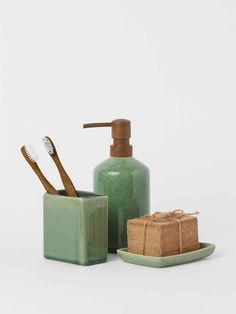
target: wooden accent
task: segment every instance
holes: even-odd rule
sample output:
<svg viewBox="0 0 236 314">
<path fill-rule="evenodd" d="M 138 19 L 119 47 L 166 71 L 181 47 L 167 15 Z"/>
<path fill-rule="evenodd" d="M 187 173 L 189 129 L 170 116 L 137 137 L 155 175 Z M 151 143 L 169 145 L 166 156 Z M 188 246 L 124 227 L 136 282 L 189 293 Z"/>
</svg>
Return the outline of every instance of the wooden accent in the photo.
<svg viewBox="0 0 236 314">
<path fill-rule="evenodd" d="M 60 176 L 66 191 L 68 196 L 75 197 L 79 196 L 69 176 L 65 170 L 60 160 L 55 146 L 52 140 L 47 136 L 46 137 L 50 142 L 53 148 L 53 153 L 51 154 L 50 155 L 55 163 L 59 172 Z"/>
<path fill-rule="evenodd" d="M 51 194 L 59 194 L 58 192 L 51 184 L 46 178 L 41 171 L 39 167 L 36 162 L 31 161 L 25 150 L 25 146 L 23 146 L 22 148 L 21 146 L 21 151 L 24 157 L 35 173 L 36 174 L 43 185 L 46 191 Z"/>
<path fill-rule="evenodd" d="M 108 122 L 104 122 L 100 123 L 88 123 L 83 125 L 83 128 L 87 128 L 102 127 L 111 127 L 112 125 L 112 123 Z"/>
<path fill-rule="evenodd" d="M 110 155 L 113 157 L 131 157 L 132 155 L 132 147 L 129 142 L 129 140 L 131 136 L 131 123 L 129 120 L 123 119 L 116 119 L 111 122 L 93 123 L 84 124 L 82 128 L 104 127 L 110 127 L 112 128 L 112 132 L 113 144 L 110 148 Z"/>
</svg>

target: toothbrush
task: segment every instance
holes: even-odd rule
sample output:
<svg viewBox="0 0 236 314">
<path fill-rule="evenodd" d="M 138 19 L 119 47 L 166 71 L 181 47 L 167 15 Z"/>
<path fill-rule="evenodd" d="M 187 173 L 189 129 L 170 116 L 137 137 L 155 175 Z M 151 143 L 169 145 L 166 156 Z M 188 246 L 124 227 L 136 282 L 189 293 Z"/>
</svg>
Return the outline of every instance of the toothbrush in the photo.
<svg viewBox="0 0 236 314">
<path fill-rule="evenodd" d="M 52 186 L 43 174 L 37 164 L 37 162 L 39 158 L 35 152 L 33 146 L 31 145 L 27 145 L 22 147 L 21 146 L 21 151 L 24 157 L 35 173 L 36 174 L 43 185 L 46 191 L 51 194 L 59 194 L 57 190 Z"/>
<path fill-rule="evenodd" d="M 76 197 L 79 195 L 78 194 L 70 178 L 63 167 L 56 150 L 56 148 L 51 139 L 47 136 L 46 135 L 43 139 L 43 142 L 47 151 L 55 163 L 56 165 L 62 180 L 64 186 L 68 196 Z"/>
</svg>

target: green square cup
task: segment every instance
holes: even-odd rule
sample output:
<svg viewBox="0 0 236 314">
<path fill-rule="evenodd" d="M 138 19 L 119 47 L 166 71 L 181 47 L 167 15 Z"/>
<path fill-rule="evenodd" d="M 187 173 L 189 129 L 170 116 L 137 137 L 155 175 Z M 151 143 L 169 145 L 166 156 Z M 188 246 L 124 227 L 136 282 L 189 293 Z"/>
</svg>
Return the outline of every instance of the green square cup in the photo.
<svg viewBox="0 0 236 314">
<path fill-rule="evenodd" d="M 64 190 L 60 190 L 60 195 L 56 195 L 45 193 L 43 206 L 44 210 L 44 257 L 51 259 L 83 265 L 90 265 L 105 262 L 107 259 L 108 237 L 108 201 L 107 196 L 82 191 L 78 191 L 80 197 L 68 197 Z"/>
</svg>

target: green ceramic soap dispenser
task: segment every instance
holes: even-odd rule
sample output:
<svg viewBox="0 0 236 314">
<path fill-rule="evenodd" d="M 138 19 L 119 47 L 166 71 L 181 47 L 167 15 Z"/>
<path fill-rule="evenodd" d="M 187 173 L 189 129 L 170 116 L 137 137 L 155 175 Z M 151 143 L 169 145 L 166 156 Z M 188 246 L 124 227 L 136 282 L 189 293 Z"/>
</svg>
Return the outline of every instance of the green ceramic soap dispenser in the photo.
<svg viewBox="0 0 236 314">
<path fill-rule="evenodd" d="M 127 220 L 149 214 L 149 200 L 150 196 L 149 187 L 150 183 L 149 170 L 146 166 L 134 158 L 132 156 L 132 147 L 129 142 L 131 135 L 131 124 L 129 120 L 121 119 L 106 123 L 96 123 L 84 124 L 84 128 L 101 127 L 111 127 L 112 131 L 113 144 L 110 148 L 110 157 L 98 165 L 94 170 L 94 192 L 104 194 L 108 196 L 108 251 L 111 253 L 115 253 L 118 248 L 127 247 Z"/>
</svg>

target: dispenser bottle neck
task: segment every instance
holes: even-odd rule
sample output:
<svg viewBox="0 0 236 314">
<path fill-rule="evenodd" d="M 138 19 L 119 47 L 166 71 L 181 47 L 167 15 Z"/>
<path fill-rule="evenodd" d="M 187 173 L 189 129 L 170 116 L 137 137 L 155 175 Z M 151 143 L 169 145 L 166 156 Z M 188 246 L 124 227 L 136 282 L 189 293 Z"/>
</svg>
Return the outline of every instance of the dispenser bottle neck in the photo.
<svg viewBox="0 0 236 314">
<path fill-rule="evenodd" d="M 132 147 L 129 142 L 129 139 L 113 139 L 113 145 L 110 146 L 110 156 L 115 157 L 132 157 L 133 153 L 133 151 Z"/>
</svg>

